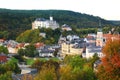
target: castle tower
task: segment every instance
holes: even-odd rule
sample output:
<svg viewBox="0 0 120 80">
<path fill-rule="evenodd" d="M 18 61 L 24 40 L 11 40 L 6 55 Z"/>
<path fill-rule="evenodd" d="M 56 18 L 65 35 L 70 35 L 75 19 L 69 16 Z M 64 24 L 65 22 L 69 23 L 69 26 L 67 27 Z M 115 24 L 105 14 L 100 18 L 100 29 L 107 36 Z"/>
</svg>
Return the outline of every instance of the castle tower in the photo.
<svg viewBox="0 0 120 80">
<path fill-rule="evenodd" d="M 50 21 L 53 21 L 53 17 L 51 15 L 50 17 Z"/>
<path fill-rule="evenodd" d="M 97 33 L 96 42 L 96 46 L 101 46 L 102 48 L 103 44 L 103 34 L 101 25 L 101 21 L 99 21 L 99 27 Z"/>
</svg>

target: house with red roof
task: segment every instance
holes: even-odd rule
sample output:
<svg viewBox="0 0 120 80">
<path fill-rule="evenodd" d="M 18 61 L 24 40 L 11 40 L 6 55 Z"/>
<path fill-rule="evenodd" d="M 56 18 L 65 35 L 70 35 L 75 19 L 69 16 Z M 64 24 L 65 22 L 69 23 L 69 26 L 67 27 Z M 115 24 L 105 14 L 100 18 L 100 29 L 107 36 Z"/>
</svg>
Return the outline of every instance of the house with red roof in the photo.
<svg viewBox="0 0 120 80">
<path fill-rule="evenodd" d="M 4 53 L 0 53 L 0 64 L 3 63 L 7 62 L 7 57 Z"/>
</svg>

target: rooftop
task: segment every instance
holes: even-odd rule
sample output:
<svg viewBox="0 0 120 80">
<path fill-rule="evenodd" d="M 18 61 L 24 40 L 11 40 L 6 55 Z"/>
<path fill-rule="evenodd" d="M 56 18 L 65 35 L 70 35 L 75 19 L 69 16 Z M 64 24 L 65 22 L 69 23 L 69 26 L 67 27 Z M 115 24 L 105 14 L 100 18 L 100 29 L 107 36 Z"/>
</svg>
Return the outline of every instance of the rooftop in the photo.
<svg viewBox="0 0 120 80">
<path fill-rule="evenodd" d="M 46 21 L 46 19 L 42 18 L 36 18 L 35 22 L 36 21 Z"/>
</svg>

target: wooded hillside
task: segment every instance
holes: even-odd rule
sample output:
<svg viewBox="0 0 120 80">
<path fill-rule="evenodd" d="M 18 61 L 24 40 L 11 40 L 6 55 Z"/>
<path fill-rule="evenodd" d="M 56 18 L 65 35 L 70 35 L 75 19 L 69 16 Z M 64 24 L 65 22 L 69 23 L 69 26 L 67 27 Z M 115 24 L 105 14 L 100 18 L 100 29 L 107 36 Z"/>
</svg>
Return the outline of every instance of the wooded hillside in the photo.
<svg viewBox="0 0 120 80">
<path fill-rule="evenodd" d="M 107 21 L 98 17 L 97 17 L 90 15 L 80 13 L 71 11 L 61 10 L 16 10 L 4 9 L 0 9 L 0 31 L 1 35 L 0 33 L 0 38 L 3 38 L 3 36 L 7 36 L 4 38 L 9 39 L 15 39 L 17 35 L 18 36 L 21 32 L 23 32 L 28 29 L 31 29 L 32 25 L 31 26 L 32 21 L 33 21 L 37 18 L 42 18 L 49 19 L 50 14 L 52 17 L 53 15 L 54 20 L 55 20 L 61 25 L 66 24 L 70 25 L 70 26 L 75 28 L 94 27 L 98 27 L 99 20 L 101 20 L 102 26 L 106 26 L 111 25 L 113 26 L 114 24 L 109 21 Z M 6 32 L 3 32 L 4 31 Z M 4 34 L 5 33 L 7 34 Z"/>
</svg>

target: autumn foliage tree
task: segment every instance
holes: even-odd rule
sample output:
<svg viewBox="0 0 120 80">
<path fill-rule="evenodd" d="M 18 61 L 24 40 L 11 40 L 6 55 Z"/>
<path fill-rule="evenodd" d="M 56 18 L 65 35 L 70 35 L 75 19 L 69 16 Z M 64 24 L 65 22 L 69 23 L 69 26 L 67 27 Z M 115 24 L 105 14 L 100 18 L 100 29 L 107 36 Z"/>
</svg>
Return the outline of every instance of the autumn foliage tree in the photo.
<svg viewBox="0 0 120 80">
<path fill-rule="evenodd" d="M 102 58 L 102 62 L 98 68 L 97 77 L 98 75 L 99 80 L 120 80 L 120 40 L 115 40 L 113 41 L 111 40 L 107 42 L 103 49 L 103 53 L 106 55 Z"/>
</svg>

